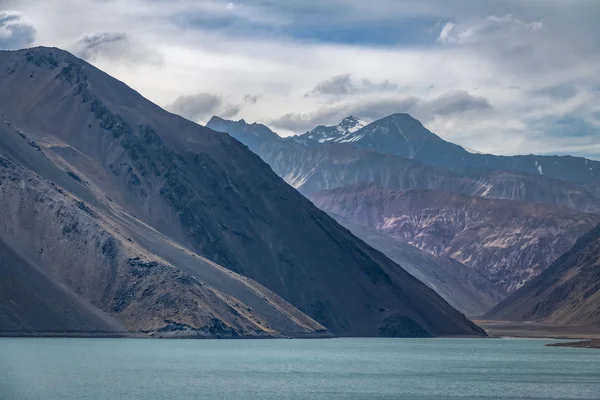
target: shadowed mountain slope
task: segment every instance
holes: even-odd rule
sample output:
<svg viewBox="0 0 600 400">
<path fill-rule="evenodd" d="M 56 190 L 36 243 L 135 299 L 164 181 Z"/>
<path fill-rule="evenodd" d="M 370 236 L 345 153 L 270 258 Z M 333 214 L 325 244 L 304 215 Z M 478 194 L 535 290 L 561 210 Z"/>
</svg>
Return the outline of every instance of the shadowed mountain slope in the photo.
<svg viewBox="0 0 600 400">
<path fill-rule="evenodd" d="M 355 223 L 341 216 L 332 214 L 335 219 L 357 236 L 373 247 L 381 251 L 407 271 L 436 291 L 454 307 L 469 316 L 481 316 L 493 306 L 506 297 L 506 293 L 492 282 L 476 271 L 453 259 L 446 257 L 436 257 L 415 247 L 396 240 L 380 231 Z"/>
<path fill-rule="evenodd" d="M 4 276 L 0 307 L 4 316 L 0 322 L 0 332 L 9 330 L 102 332 L 125 331 L 147 333 L 156 336 L 210 337 L 269 336 L 291 335 L 297 336 L 326 334 L 324 328 L 257 283 L 236 274 L 176 245 L 149 227 L 110 204 L 104 204 L 96 198 L 88 183 L 72 173 L 61 169 L 47 159 L 40 146 L 6 124 L 0 124 L 0 219 L 0 238 L 3 244 L 0 271 Z"/>
</svg>

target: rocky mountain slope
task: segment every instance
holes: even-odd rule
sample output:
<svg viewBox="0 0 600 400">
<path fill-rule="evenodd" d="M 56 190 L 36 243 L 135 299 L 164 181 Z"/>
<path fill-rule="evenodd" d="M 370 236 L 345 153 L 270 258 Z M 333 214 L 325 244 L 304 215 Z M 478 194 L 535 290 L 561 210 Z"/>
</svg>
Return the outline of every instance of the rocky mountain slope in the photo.
<svg viewBox="0 0 600 400">
<path fill-rule="evenodd" d="M 600 226 L 597 226 L 577 240 L 574 246 L 567 252 L 560 257 L 548 268 L 536 278 L 511 295 L 487 314 L 487 318 L 513 320 L 533 320 L 557 324 L 587 325 L 600 326 Z"/>
<path fill-rule="evenodd" d="M 579 157 L 563 156 L 541 156 L 535 155 L 513 156 L 499 156 L 488 154 L 477 154 L 467 151 L 462 147 L 444 140 L 427 129 L 420 122 L 409 115 L 398 113 L 375 121 L 341 139 L 334 136 L 333 141 L 346 142 L 358 147 L 418 160 L 425 164 L 456 171 L 465 171 L 473 168 L 495 170 L 512 170 L 541 175 L 576 183 L 589 184 L 597 188 L 600 184 L 600 162 Z M 328 137 L 320 140 L 329 140 Z"/>
<path fill-rule="evenodd" d="M 54 251 L 43 250 L 41 268 L 53 268 L 52 278 L 121 322 L 128 330 L 209 333 L 216 331 L 228 336 L 262 333 L 315 334 L 326 328 L 337 334 L 359 336 L 407 336 L 478 335 L 484 332 L 445 302 L 442 298 L 376 250 L 362 242 L 277 177 L 268 165 L 236 140 L 164 111 L 121 83 L 83 61 L 59 49 L 39 48 L 14 52 L 0 52 L 0 109 L 23 142 L 39 156 L 6 155 L 9 162 L 54 185 L 74 202 L 76 216 L 67 230 L 81 227 L 79 219 L 92 214 L 100 227 L 66 240 L 57 220 L 47 224 L 49 231 L 39 230 L 10 243 L 27 243 L 39 248 L 53 244 Z M 28 232 L 22 224 L 41 214 L 32 210 L 34 215 L 21 217 L 2 240 Z M 71 258 L 84 248 L 85 264 Z M 11 184 L 5 202 L 17 197 Z M 32 249 L 16 249 L 19 254 L 32 254 Z M 38 196 L 30 195 L 18 201 L 33 200 Z"/>
<path fill-rule="evenodd" d="M 146 247 L 139 245 L 143 240 L 150 241 L 159 235 L 138 221 L 96 198 L 91 185 L 69 171 L 62 170 L 45 157 L 44 150 L 33 141 L 3 122 L 0 126 L 0 216 L 0 228 L 0 331 L 141 332 L 156 336 L 219 337 L 302 335 L 318 335 L 326 333 L 324 328 L 260 285 L 173 245 L 164 237 Z M 173 255 L 164 254 L 168 248 Z"/>
<path fill-rule="evenodd" d="M 209 121 L 207 126 L 218 131 L 227 132 L 246 145 L 268 163 L 279 176 L 302 193 L 308 196 L 316 192 L 366 182 L 373 183 L 393 190 L 422 189 L 440 189 L 473 196 L 533 202 L 540 202 L 570 207 L 585 212 L 600 212 L 600 198 L 590 192 L 590 188 L 542 175 L 515 171 L 496 171 L 488 169 L 472 169 L 459 173 L 426 165 L 413 159 L 358 148 L 346 143 L 337 143 L 330 141 L 321 144 L 314 140 L 283 139 L 262 124 L 248 124 L 243 121 L 228 121 L 215 117 Z M 261 137 L 260 141 L 255 140 L 257 136 Z"/>
<path fill-rule="evenodd" d="M 469 316 L 480 316 L 506 297 L 506 293 L 496 285 L 473 269 L 457 261 L 447 257 L 436 257 L 411 245 L 398 241 L 379 231 L 353 222 L 348 219 L 338 215 L 332 214 L 335 219 L 357 236 L 373 247 L 381 251 L 407 271 L 436 291 L 454 307 Z"/>
<path fill-rule="evenodd" d="M 450 257 L 474 269 L 508 292 L 512 292 L 536 276 L 572 245 L 578 237 L 600 221 L 600 216 L 538 203 L 530 203 L 472 197 L 444 191 L 423 190 L 394 191 L 371 184 L 361 184 L 318 193 L 310 197 L 316 205 L 327 212 L 340 215 L 354 222 L 370 227 L 386 234 L 401 242 L 407 243 L 434 255 Z"/>
</svg>

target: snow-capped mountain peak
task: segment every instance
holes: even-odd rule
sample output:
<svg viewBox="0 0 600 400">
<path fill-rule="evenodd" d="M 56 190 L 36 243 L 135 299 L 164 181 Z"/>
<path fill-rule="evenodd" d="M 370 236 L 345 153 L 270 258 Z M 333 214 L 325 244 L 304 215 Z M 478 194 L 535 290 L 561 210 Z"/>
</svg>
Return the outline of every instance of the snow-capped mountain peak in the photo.
<svg viewBox="0 0 600 400">
<path fill-rule="evenodd" d="M 322 143 L 339 139 L 347 135 L 355 132 L 367 125 L 367 123 L 354 116 L 348 116 L 341 121 L 338 125 L 332 126 L 328 126 L 320 125 L 302 135 L 299 135 L 299 138 L 306 138 L 318 141 L 318 142 Z"/>
<path fill-rule="evenodd" d="M 360 129 L 367 125 L 365 122 L 354 116 L 350 116 L 343 119 L 341 123 L 337 125 L 338 131 L 342 131 L 346 134 L 355 132 Z"/>
</svg>

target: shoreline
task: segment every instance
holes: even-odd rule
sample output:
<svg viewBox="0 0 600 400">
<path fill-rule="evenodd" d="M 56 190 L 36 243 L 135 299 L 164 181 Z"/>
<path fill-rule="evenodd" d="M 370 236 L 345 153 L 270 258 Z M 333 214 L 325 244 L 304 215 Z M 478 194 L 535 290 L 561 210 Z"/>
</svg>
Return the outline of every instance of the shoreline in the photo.
<svg viewBox="0 0 600 400">
<path fill-rule="evenodd" d="M 99 331 L 0 331 L 0 339 L 5 338 L 60 338 L 111 339 L 162 339 L 195 340 L 221 339 L 242 340 L 291 339 L 327 339 L 336 337 L 328 332 L 324 333 L 308 334 L 301 334 L 292 336 L 280 335 L 258 335 L 236 336 L 221 336 L 217 335 L 213 336 L 205 335 L 177 335 L 154 332 Z"/>
<path fill-rule="evenodd" d="M 583 348 L 600 349 L 600 340 L 596 339 L 590 339 L 592 340 L 587 340 L 572 342 L 566 342 L 546 344 L 546 346 L 551 347 L 560 347 L 579 348 Z"/>
<path fill-rule="evenodd" d="M 474 320 L 474 322 L 485 330 L 490 337 L 538 338 L 554 339 L 561 340 L 567 339 L 572 341 L 595 340 L 600 340 L 600 328 L 591 326 L 572 326 L 540 323 L 534 322 L 510 321 Z"/>
</svg>

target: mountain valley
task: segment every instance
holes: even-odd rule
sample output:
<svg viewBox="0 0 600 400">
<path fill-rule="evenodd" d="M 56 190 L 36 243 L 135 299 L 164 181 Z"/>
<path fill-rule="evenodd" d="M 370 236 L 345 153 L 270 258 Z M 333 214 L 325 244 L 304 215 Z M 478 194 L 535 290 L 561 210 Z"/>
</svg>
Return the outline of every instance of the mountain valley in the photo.
<svg viewBox="0 0 600 400">
<path fill-rule="evenodd" d="M 69 53 L 53 48 L 37 48 L 12 52 L 0 52 L 0 87 L 2 179 L 0 190 L 3 206 L 2 254 L 41 274 L 38 285 L 47 280 L 74 303 L 69 312 L 86 314 L 52 326 L 37 323 L 28 298 L 0 297 L 0 330 L 45 329 L 125 330 L 159 336 L 197 337 L 368 336 L 418 337 L 486 334 L 433 291 L 375 249 L 362 242 L 273 173 L 270 167 L 236 140 L 165 111 L 115 79 Z M 53 313 L 59 313 L 69 301 L 43 298 Z M 22 276 L 5 269 L 11 287 L 26 287 Z"/>
<path fill-rule="evenodd" d="M 572 246 L 579 237 L 600 223 L 600 198 L 597 194 L 599 180 L 595 176 L 596 161 L 566 156 L 521 156 L 505 157 L 471 153 L 436 136 L 408 114 L 395 114 L 369 124 L 350 116 L 336 126 L 320 126 L 302 135 L 282 138 L 265 126 L 213 117 L 206 126 L 234 136 L 266 161 L 278 175 L 368 243 L 379 249 L 469 315 L 475 315 L 493 306 L 508 293 L 518 293 L 521 287 L 536 277 Z M 475 301 L 471 289 L 459 288 L 447 278 L 433 283 L 430 272 L 442 265 L 456 275 L 461 274 L 439 258 L 452 260 L 473 269 L 492 285 L 478 285 L 473 275 L 466 277 L 472 287 L 484 288 L 486 300 Z M 439 259 L 420 259 L 411 263 L 406 243 Z M 469 298 L 469 307 L 461 299 Z"/>
</svg>

